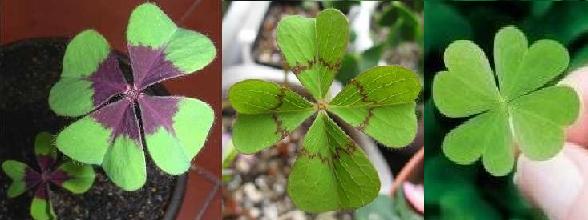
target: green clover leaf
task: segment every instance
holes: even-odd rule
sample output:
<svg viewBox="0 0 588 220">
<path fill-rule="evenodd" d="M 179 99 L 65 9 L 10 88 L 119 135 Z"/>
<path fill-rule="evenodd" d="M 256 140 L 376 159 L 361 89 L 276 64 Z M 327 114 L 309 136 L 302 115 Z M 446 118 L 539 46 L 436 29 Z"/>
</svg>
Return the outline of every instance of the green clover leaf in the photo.
<svg viewBox="0 0 588 220">
<path fill-rule="evenodd" d="M 506 175 L 512 170 L 514 163 L 514 145 L 518 145 L 523 154 L 534 160 L 546 160 L 558 153 L 563 145 L 564 139 L 564 127 L 573 123 L 578 116 L 579 110 L 579 98 L 572 88 L 561 85 L 546 85 L 565 70 L 569 62 L 568 52 L 563 46 L 553 40 L 539 40 L 529 47 L 525 35 L 515 27 L 504 27 L 496 34 L 494 44 L 494 59 L 499 88 L 497 88 L 490 64 L 483 51 L 474 42 L 463 40 L 456 41 L 449 45 L 444 54 L 444 61 L 448 70 L 439 72 L 434 78 L 433 87 L 433 98 L 440 112 L 451 118 L 473 117 L 448 133 L 443 142 L 443 151 L 449 159 L 459 164 L 470 164 L 482 157 L 482 162 L 486 170 L 496 176 Z"/>
<path fill-rule="evenodd" d="M 260 80 L 247 80 L 237 83 L 230 88 L 228 98 L 237 113 L 237 117 L 233 129 L 233 143 L 236 149 L 243 153 L 254 153 L 273 145 L 282 139 L 312 116 L 316 116 L 305 137 L 298 156 L 288 180 L 288 192 L 294 203 L 302 210 L 313 212 L 356 208 L 364 206 L 375 199 L 380 188 L 380 183 L 376 171 L 362 150 L 339 126 L 330 116 L 334 115 L 356 128 L 363 131 L 386 146 L 395 147 L 403 147 L 410 143 L 416 135 L 417 121 L 415 113 L 415 101 L 421 89 L 417 76 L 409 70 L 396 66 L 387 66 L 375 67 L 357 76 L 332 100 L 328 99 L 327 94 L 346 50 L 349 32 L 347 18 L 339 10 L 328 9 L 321 12 L 316 19 L 297 16 L 289 16 L 282 19 L 277 28 L 278 44 L 288 65 L 317 102 L 312 102 L 286 87 L 273 83 Z"/>
<path fill-rule="evenodd" d="M 30 214 L 34 220 L 56 219 L 51 200 L 51 190 L 50 185 L 58 186 L 67 190 L 75 194 L 80 194 L 86 192 L 93 185 L 95 178 L 95 173 L 92 165 L 75 163 L 71 160 L 67 160 L 60 163 L 58 158 L 57 150 L 53 144 L 55 141 L 52 135 L 46 132 L 41 132 L 36 137 L 34 145 L 34 152 L 39 169 L 34 169 L 24 163 L 13 160 L 7 160 L 2 163 L 2 169 L 11 181 L 7 193 L 7 198 L 13 198 L 18 196 L 29 190 L 33 191 L 34 195 L 30 207 Z"/>
<path fill-rule="evenodd" d="M 216 56 L 215 46 L 209 38 L 197 32 L 179 27 L 154 3 L 143 3 L 135 8 L 131 14 L 127 28 L 127 45 L 132 73 L 132 80 L 127 82 L 119 65 L 119 58 L 102 35 L 94 30 L 85 30 L 75 36 L 67 46 L 63 61 L 63 71 L 60 79 L 52 88 L 49 97 L 49 104 L 52 110 L 59 115 L 75 117 L 84 116 L 60 132 L 56 139 L 56 145 L 62 153 L 79 162 L 101 165 L 108 176 L 116 185 L 127 191 L 139 190 L 147 180 L 145 148 L 157 167 L 171 175 L 179 175 L 189 170 L 192 160 L 202 148 L 207 138 L 214 119 L 213 109 L 206 103 L 194 98 L 175 96 L 150 96 L 145 91 L 152 85 L 173 78 L 194 74 L 209 64 Z"/>
</svg>

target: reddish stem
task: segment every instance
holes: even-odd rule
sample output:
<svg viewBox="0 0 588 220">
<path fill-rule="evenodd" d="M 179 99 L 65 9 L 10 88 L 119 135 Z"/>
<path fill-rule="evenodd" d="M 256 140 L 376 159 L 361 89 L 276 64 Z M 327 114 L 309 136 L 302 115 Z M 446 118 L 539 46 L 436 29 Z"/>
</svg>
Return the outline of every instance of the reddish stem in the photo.
<svg viewBox="0 0 588 220">
<path fill-rule="evenodd" d="M 424 146 L 420 148 L 420 149 L 408 162 L 394 179 L 394 181 L 392 185 L 390 194 L 393 198 L 395 192 L 400 185 L 407 180 L 417 167 L 417 166 L 424 158 Z"/>
</svg>

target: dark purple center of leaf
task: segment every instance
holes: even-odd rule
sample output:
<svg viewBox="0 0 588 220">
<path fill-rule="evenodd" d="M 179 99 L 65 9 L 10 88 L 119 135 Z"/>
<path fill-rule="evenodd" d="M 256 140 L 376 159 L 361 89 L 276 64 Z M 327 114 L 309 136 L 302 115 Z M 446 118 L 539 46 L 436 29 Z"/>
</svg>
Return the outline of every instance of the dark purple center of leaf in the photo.
<svg viewBox="0 0 588 220">
<path fill-rule="evenodd" d="M 92 74 L 88 79 L 92 82 L 92 86 L 94 90 L 93 98 L 93 102 L 94 106 L 100 106 L 113 96 L 124 92 L 127 87 L 127 84 L 121 71 L 118 62 L 118 60 L 115 54 L 111 52 L 105 61 L 101 63 L 96 73 Z"/>
<path fill-rule="evenodd" d="M 51 166 L 55 164 L 56 160 L 50 156 L 48 155 L 38 155 L 36 156 L 38 164 L 42 172 L 48 170 Z"/>
<path fill-rule="evenodd" d="M 41 184 L 37 187 L 35 192 L 34 197 L 41 199 L 47 199 L 48 195 L 47 188 L 47 184 L 43 183 L 44 184 Z"/>
<path fill-rule="evenodd" d="M 55 170 L 48 176 L 48 180 L 55 184 L 59 186 L 62 186 L 63 182 L 64 182 L 71 178 L 67 173 L 61 170 Z"/>
<path fill-rule="evenodd" d="M 139 131 L 138 120 L 135 118 L 134 103 L 131 99 L 122 99 L 120 100 L 105 106 L 90 115 L 100 123 L 108 128 L 112 128 L 112 134 L 111 138 L 113 140 L 121 135 L 124 135 L 130 138 L 135 140 L 139 140 Z"/>
<path fill-rule="evenodd" d="M 144 131 L 145 135 L 153 134 L 162 125 L 168 132 L 173 132 L 172 124 L 173 122 L 173 116 L 176 114 L 177 110 L 178 99 L 173 97 L 158 97 L 144 96 L 139 99 L 139 103 L 141 110 Z"/>
<path fill-rule="evenodd" d="M 148 86 L 166 79 L 176 77 L 182 74 L 171 62 L 166 60 L 164 50 L 163 48 L 157 50 L 144 46 L 128 46 L 131 61 L 134 84 L 137 88 L 144 89 Z"/>
<path fill-rule="evenodd" d="M 122 135 L 126 136 L 139 142 L 140 135 L 139 124 L 139 119 L 142 119 L 145 134 L 152 134 L 161 126 L 173 133 L 172 124 L 173 116 L 177 111 L 177 98 L 151 97 L 144 94 L 142 91 L 151 85 L 169 78 L 180 76 L 183 73 L 177 69 L 171 62 L 165 59 L 164 47 L 156 50 L 145 46 L 128 46 L 131 63 L 133 78 L 133 85 L 127 84 L 119 67 L 117 59 L 113 53 L 102 63 L 97 71 L 90 79 L 93 83 L 94 93 L 94 105 L 97 107 L 112 97 L 117 94 L 122 94 L 122 98 L 98 109 L 90 115 L 104 126 L 108 128 L 112 129 L 111 141 Z M 135 111 L 137 103 L 141 112 L 140 118 Z"/>
<path fill-rule="evenodd" d="M 42 182 L 42 178 L 41 174 L 36 171 L 32 169 L 27 167 L 25 170 L 25 174 L 24 179 L 25 177 L 26 188 L 31 188 L 38 184 L 38 183 Z"/>
</svg>

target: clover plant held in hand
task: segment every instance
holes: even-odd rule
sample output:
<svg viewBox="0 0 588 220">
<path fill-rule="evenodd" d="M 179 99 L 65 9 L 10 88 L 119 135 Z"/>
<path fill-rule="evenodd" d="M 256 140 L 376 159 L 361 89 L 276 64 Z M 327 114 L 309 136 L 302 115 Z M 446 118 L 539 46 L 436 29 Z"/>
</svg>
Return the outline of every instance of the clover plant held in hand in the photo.
<svg viewBox="0 0 588 220">
<path fill-rule="evenodd" d="M 257 80 L 246 80 L 235 84 L 229 91 L 229 99 L 238 114 L 233 128 L 233 142 L 237 150 L 244 153 L 254 153 L 275 144 L 312 116 L 317 115 L 305 136 L 297 159 L 288 178 L 288 193 L 295 204 L 302 210 L 317 212 L 361 207 L 374 200 L 380 188 L 380 183 L 376 171 L 364 153 L 357 145 L 333 120 L 328 112 L 338 117 L 387 146 L 394 147 L 402 147 L 410 143 L 415 137 L 417 125 L 415 111 L 415 100 L 420 91 L 420 84 L 416 74 L 404 68 L 395 66 L 383 66 L 370 69 L 356 77 L 333 99 L 328 98 L 328 92 L 346 49 L 349 37 L 348 22 L 345 16 L 337 10 L 329 9 L 323 11 L 315 18 L 307 18 L 299 16 L 289 16 L 282 19 L 277 26 L 277 40 L 286 62 L 315 100 L 311 102 L 289 89 L 274 83 Z"/>
<path fill-rule="evenodd" d="M 50 106 L 57 114 L 71 117 L 84 116 L 63 130 L 57 137 L 56 144 L 60 151 L 72 158 L 85 163 L 101 165 L 111 180 L 125 190 L 135 190 L 143 186 L 146 180 L 146 166 L 143 148 L 146 147 L 155 164 L 168 174 L 177 175 L 189 170 L 191 160 L 198 152 L 203 145 L 213 122 L 214 112 L 208 104 L 193 98 L 170 96 L 148 96 L 143 91 L 149 86 L 167 79 L 187 75 L 203 68 L 213 60 L 216 54 L 214 45 L 207 37 L 197 32 L 177 27 L 158 7 L 150 3 L 146 3 L 139 6 L 132 12 L 127 29 L 127 41 L 133 76 L 132 82 L 126 82 L 120 69 L 117 58 L 107 42 L 100 34 L 93 30 L 86 30 L 80 33 L 68 44 L 63 61 L 63 71 L 60 79 L 52 88 L 49 99 Z"/>
<path fill-rule="evenodd" d="M 2 169 L 12 181 L 7 192 L 9 199 L 18 196 L 30 189 L 34 189 L 34 197 L 31 204 L 30 211 L 31 216 L 36 220 L 45 219 L 56 219 L 49 196 L 50 196 L 50 183 L 66 189 L 71 192 L 77 194 L 87 191 L 92 185 L 95 178 L 95 174 L 93 168 L 89 165 L 80 164 L 69 161 L 57 165 L 58 157 L 56 149 L 52 146 L 53 138 L 49 133 L 42 132 L 37 135 L 35 141 L 34 151 L 37 163 L 40 170 L 35 170 L 24 163 L 12 160 L 7 160 L 2 163 Z"/>
<path fill-rule="evenodd" d="M 433 87 L 433 98 L 440 112 L 451 118 L 472 117 L 468 121 L 449 132 L 443 141 L 443 151 L 449 159 L 459 164 L 471 164 L 481 157 L 484 168 L 493 175 L 500 176 L 510 173 L 514 164 L 516 144 L 524 155 L 533 160 L 545 160 L 551 158 L 561 150 L 564 142 L 564 127 L 575 122 L 579 112 L 579 98 L 572 88 L 562 85 L 551 85 L 550 82 L 565 71 L 569 62 L 568 52 L 563 46 L 552 40 L 538 40 L 529 47 L 525 35 L 515 27 L 510 26 L 501 29 L 495 36 L 494 45 L 494 63 L 498 87 L 488 60 L 481 49 L 471 41 L 462 40 L 456 41 L 449 45 L 444 54 L 444 59 L 447 70 L 439 72 L 434 78 Z"/>
</svg>

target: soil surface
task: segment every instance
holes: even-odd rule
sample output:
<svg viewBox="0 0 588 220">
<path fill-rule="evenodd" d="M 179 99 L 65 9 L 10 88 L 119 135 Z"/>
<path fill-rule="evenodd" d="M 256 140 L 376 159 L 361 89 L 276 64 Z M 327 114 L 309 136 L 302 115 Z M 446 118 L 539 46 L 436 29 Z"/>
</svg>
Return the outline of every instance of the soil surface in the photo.
<svg viewBox="0 0 588 220">
<path fill-rule="evenodd" d="M 48 108 L 48 97 L 51 86 L 58 80 L 62 68 L 61 64 L 67 43 L 67 39 L 34 39 L 0 47 L 0 163 L 8 159 L 22 161 L 37 169 L 33 154 L 33 144 L 34 138 L 38 132 L 47 131 L 55 134 L 76 119 L 57 116 Z M 142 189 L 132 192 L 126 192 L 117 187 L 109 180 L 100 167 L 95 166 L 96 179 L 91 189 L 82 195 L 75 195 L 62 188 L 52 185 L 50 195 L 56 214 L 61 219 L 161 219 L 164 215 L 178 178 L 164 173 L 155 166 L 146 152 L 147 166 L 147 181 Z M 30 219 L 29 210 L 32 199 L 32 192 L 28 192 L 16 198 L 10 199 L 6 197 L 6 191 L 10 183 L 8 177 L 0 171 L 0 219 Z M 158 94 L 167 93 L 158 86 L 149 92 Z M 128 65 L 120 64 L 127 76 L 130 72 Z M 61 157 L 61 161 L 69 159 Z"/>
</svg>

